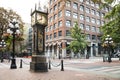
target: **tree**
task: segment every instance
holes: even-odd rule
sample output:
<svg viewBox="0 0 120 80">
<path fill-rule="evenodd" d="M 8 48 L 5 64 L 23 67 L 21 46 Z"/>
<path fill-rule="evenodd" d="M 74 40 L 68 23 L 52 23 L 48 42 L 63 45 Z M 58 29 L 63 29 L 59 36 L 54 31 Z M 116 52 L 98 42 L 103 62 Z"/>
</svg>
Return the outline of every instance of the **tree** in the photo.
<svg viewBox="0 0 120 80">
<path fill-rule="evenodd" d="M 5 33 L 7 33 L 6 31 L 7 31 L 8 27 L 9 27 L 9 22 L 12 21 L 14 19 L 18 20 L 19 23 L 19 26 L 20 26 L 20 32 L 21 32 L 21 35 L 19 35 L 19 37 L 16 37 L 16 40 L 21 40 L 20 38 L 22 38 L 23 35 L 23 28 L 24 26 L 23 25 L 25 24 L 22 21 L 21 17 L 15 12 L 13 10 L 8 10 L 1 7 L 0 7 L 0 40 L 2 40 L 4 37 L 5 41 L 6 41 L 7 47 L 8 50 L 10 50 L 10 47 L 12 42 L 11 41 L 12 41 L 12 36 Z M 22 40 L 23 40 L 23 39 Z"/>
<path fill-rule="evenodd" d="M 22 21 L 21 17 L 15 12 L 13 10 L 7 10 L 1 7 L 0 7 L 0 32 L 1 33 L 0 36 L 1 36 L 3 31 L 6 31 L 6 29 L 8 29 L 9 26 L 8 25 L 9 25 L 9 22 L 14 19 L 15 19 L 19 21 L 20 28 L 22 32 L 22 29 L 24 24 Z M 2 30 L 4 30 L 2 31 Z M 1 38 L 1 37 L 0 37 Z"/>
<path fill-rule="evenodd" d="M 103 28 L 101 28 L 104 33 L 104 35 L 108 34 L 111 35 L 111 36 L 113 39 L 115 43 L 120 43 L 120 17 L 119 19 L 120 15 L 120 4 L 118 4 L 114 6 L 112 10 L 112 11 L 109 12 L 105 17 L 105 19 L 108 19 L 110 21 L 108 22 L 103 26 L 101 27 Z"/>
<path fill-rule="evenodd" d="M 101 29 L 103 33 L 102 40 L 104 40 L 107 34 L 108 35 L 109 34 L 112 38 L 114 42 L 114 43 L 119 44 L 120 42 L 120 17 L 119 19 L 120 15 L 120 4 L 118 2 L 120 1 L 118 0 L 105 0 L 103 7 L 108 6 L 113 6 L 111 11 L 110 11 L 106 14 L 104 18 L 108 20 L 107 24 L 106 22 L 105 25 L 101 26 Z M 96 2 L 96 1 L 100 1 L 98 0 L 92 0 Z M 114 4 L 117 2 L 118 4 Z"/>
<path fill-rule="evenodd" d="M 75 54 L 80 53 L 81 53 L 81 51 L 85 49 L 87 45 L 87 43 L 85 39 L 85 34 L 82 34 L 81 30 L 78 26 L 78 25 L 77 21 L 74 26 L 75 27 L 72 27 L 70 31 L 71 35 L 72 39 L 73 37 L 73 41 L 71 41 L 70 45 L 68 47 L 68 49 L 71 49 Z"/>
</svg>

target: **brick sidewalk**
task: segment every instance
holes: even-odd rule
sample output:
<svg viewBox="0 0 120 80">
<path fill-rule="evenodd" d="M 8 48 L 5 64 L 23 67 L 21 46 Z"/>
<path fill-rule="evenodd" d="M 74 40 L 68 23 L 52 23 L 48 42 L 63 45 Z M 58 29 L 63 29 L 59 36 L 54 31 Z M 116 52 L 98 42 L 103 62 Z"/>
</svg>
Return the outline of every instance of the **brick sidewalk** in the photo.
<svg viewBox="0 0 120 80">
<path fill-rule="evenodd" d="M 41 73 L 35 73 L 28 70 L 30 69 L 26 68 L 19 68 L 17 69 L 0 69 L 0 80 L 120 80 L 120 79 L 112 78 L 110 76 L 106 76 L 95 74 L 83 72 L 81 71 L 82 72 L 78 71 L 80 72 L 76 71 L 73 71 L 69 70 L 61 71 L 57 69 L 53 69 L 48 71 L 49 72 Z"/>
</svg>

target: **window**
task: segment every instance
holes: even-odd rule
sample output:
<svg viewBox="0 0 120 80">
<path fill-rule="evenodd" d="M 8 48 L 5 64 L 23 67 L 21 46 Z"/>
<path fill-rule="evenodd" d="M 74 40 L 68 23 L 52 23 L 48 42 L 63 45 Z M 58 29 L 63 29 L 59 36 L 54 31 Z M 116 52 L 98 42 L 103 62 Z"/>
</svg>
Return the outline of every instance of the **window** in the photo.
<svg viewBox="0 0 120 80">
<path fill-rule="evenodd" d="M 105 23 L 105 21 L 101 21 L 101 22 L 102 27 Z"/>
<path fill-rule="evenodd" d="M 100 8 L 100 5 L 98 4 L 96 4 L 96 8 Z"/>
<path fill-rule="evenodd" d="M 91 29 L 93 33 L 94 32 L 96 31 L 96 27 L 94 26 L 93 25 Z"/>
<path fill-rule="evenodd" d="M 46 32 L 48 32 L 48 27 L 46 27 Z"/>
<path fill-rule="evenodd" d="M 80 2 L 83 2 L 85 0 L 80 0 Z"/>
<path fill-rule="evenodd" d="M 100 35 L 99 37 L 98 35 L 97 38 L 100 42 L 101 38 Z"/>
<path fill-rule="evenodd" d="M 58 9 L 61 5 L 61 2 L 58 2 Z"/>
<path fill-rule="evenodd" d="M 60 11 L 59 10 L 58 15 L 59 18 L 62 17 L 62 11 Z"/>
<path fill-rule="evenodd" d="M 62 36 L 62 31 L 59 31 L 58 34 L 58 36 Z"/>
<path fill-rule="evenodd" d="M 90 17 L 88 16 L 86 16 L 86 21 L 89 22 L 90 22 Z"/>
<path fill-rule="evenodd" d="M 62 21 L 59 21 L 58 23 L 58 27 L 62 26 Z"/>
<path fill-rule="evenodd" d="M 90 13 L 90 8 L 86 7 L 86 13 Z"/>
<path fill-rule="evenodd" d="M 55 23 L 53 29 L 56 29 L 57 25 L 57 23 Z"/>
<path fill-rule="evenodd" d="M 53 22 L 51 21 L 53 20 L 51 16 L 49 19 L 49 22 Z"/>
<path fill-rule="evenodd" d="M 97 25 L 100 25 L 100 19 L 97 19 Z"/>
<path fill-rule="evenodd" d="M 93 9 L 92 8 L 91 12 L 94 16 L 95 14 L 95 10 Z"/>
<path fill-rule="evenodd" d="M 86 0 L 86 4 L 90 5 L 88 4 L 90 4 L 90 0 Z"/>
<path fill-rule="evenodd" d="M 53 26 L 51 24 L 50 29 L 51 32 Z"/>
<path fill-rule="evenodd" d="M 57 33 L 55 32 L 54 34 L 54 38 L 56 38 L 57 37 Z"/>
<path fill-rule="evenodd" d="M 99 34 L 100 31 L 100 28 L 96 28 L 96 30 Z"/>
<path fill-rule="evenodd" d="M 52 13 L 52 7 L 50 10 L 50 13 Z"/>
<path fill-rule="evenodd" d="M 105 15 L 105 13 L 103 13 L 102 12 L 101 17 L 104 17 Z"/>
<path fill-rule="evenodd" d="M 50 39 L 52 39 L 52 34 L 50 34 Z"/>
<path fill-rule="evenodd" d="M 52 4 L 52 0 L 50 0 L 50 6 Z"/>
<path fill-rule="evenodd" d="M 77 13 L 73 13 L 73 18 L 77 18 L 76 19 L 78 18 L 78 14 Z"/>
<path fill-rule="evenodd" d="M 78 4 L 77 3 L 73 3 L 73 8 L 77 10 L 78 8 Z"/>
<path fill-rule="evenodd" d="M 46 40 L 48 40 L 48 35 L 46 35 Z"/>
<path fill-rule="evenodd" d="M 96 16 L 100 17 L 100 12 L 98 10 L 96 13 Z"/>
<path fill-rule="evenodd" d="M 66 2 L 66 6 L 69 7 L 71 6 L 71 2 L 67 0 Z"/>
<path fill-rule="evenodd" d="M 90 40 L 90 34 L 87 34 L 86 37 L 87 40 Z"/>
<path fill-rule="evenodd" d="M 70 31 L 68 30 L 66 30 L 66 36 L 70 36 Z"/>
<path fill-rule="evenodd" d="M 57 15 L 55 13 L 54 18 L 54 20 L 57 19 Z"/>
<path fill-rule="evenodd" d="M 91 22 L 94 23 L 96 22 L 95 18 L 91 18 Z"/>
<path fill-rule="evenodd" d="M 107 7 L 105 9 L 107 13 L 109 11 L 109 7 Z"/>
<path fill-rule="evenodd" d="M 90 29 L 90 25 L 86 25 L 86 30 L 89 31 Z"/>
<path fill-rule="evenodd" d="M 82 14 L 80 14 L 80 20 L 84 20 L 84 15 Z"/>
<path fill-rule="evenodd" d="M 68 10 L 66 10 L 66 16 L 71 16 L 71 12 Z"/>
<path fill-rule="evenodd" d="M 57 8 L 57 5 L 54 6 L 54 12 Z"/>
<path fill-rule="evenodd" d="M 96 40 L 96 36 L 94 35 L 92 35 L 92 40 Z"/>
<path fill-rule="evenodd" d="M 84 11 L 84 6 L 82 5 L 80 5 L 80 11 Z"/>
<path fill-rule="evenodd" d="M 84 24 L 82 23 L 80 23 L 80 27 L 83 31 L 84 28 Z"/>
<path fill-rule="evenodd" d="M 95 7 L 95 4 L 92 0 L 91 2 L 91 6 Z"/>
<path fill-rule="evenodd" d="M 69 20 L 66 21 L 66 26 L 69 27 L 71 26 L 71 21 Z"/>
</svg>

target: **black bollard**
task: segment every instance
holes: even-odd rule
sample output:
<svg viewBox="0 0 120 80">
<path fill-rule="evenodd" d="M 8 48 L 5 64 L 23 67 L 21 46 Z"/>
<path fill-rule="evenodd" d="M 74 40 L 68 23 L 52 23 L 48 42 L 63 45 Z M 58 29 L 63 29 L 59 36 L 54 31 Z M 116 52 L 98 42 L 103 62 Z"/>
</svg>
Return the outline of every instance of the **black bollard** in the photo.
<svg viewBox="0 0 120 80">
<path fill-rule="evenodd" d="M 49 59 L 49 69 L 51 69 L 51 61 Z"/>
<path fill-rule="evenodd" d="M 1 57 L 1 64 L 3 61 L 3 57 Z"/>
<path fill-rule="evenodd" d="M 22 68 L 22 58 L 20 61 L 20 68 Z"/>
<path fill-rule="evenodd" d="M 105 57 L 103 55 L 103 62 L 105 62 Z"/>
<path fill-rule="evenodd" d="M 62 61 L 61 59 L 61 71 L 64 71 L 63 59 Z"/>
</svg>

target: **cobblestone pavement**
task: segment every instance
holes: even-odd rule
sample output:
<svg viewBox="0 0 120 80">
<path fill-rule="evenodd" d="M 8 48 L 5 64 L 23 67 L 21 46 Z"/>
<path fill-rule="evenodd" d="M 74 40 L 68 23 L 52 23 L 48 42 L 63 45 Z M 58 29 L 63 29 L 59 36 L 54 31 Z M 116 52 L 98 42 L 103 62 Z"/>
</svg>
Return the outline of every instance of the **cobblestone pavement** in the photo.
<svg viewBox="0 0 120 80">
<path fill-rule="evenodd" d="M 74 68 L 75 67 L 74 64 L 71 66 L 73 67 L 66 66 L 64 71 L 60 71 L 60 68 L 53 68 L 47 72 L 39 73 L 37 73 L 29 71 L 29 67 L 28 62 L 31 60 L 29 59 L 24 59 L 24 60 L 26 63 L 26 65 L 23 65 L 23 68 L 19 68 L 19 63 L 20 59 L 16 62 L 18 63 L 17 66 L 18 66 L 17 69 L 10 69 L 9 66 L 10 68 L 10 63 L 6 62 L 2 63 L 0 63 L 0 80 L 120 80 L 120 77 L 113 77 L 111 73 L 111 75 L 107 75 L 102 73 L 103 74 L 98 74 L 96 71 L 95 73 L 92 71 L 90 71 L 86 69 L 87 67 L 85 68 L 86 70 Z M 75 63 L 80 63 L 81 60 L 79 62 L 79 59 L 70 61 L 71 60 L 66 59 L 68 60 L 64 60 L 65 62 L 65 64 L 69 65 L 69 63 L 73 63 L 77 64 Z M 104 62 L 106 63 L 100 62 L 102 63 L 99 63 L 100 64 L 111 66 L 111 65 L 115 65 L 116 67 L 113 68 L 117 68 L 116 63 L 120 63 L 119 62 L 115 62 L 108 64 L 110 63 Z M 98 63 L 98 61 L 97 63 L 95 60 L 94 65 L 98 65 Z M 86 64 L 87 62 L 87 60 L 83 60 L 85 62 L 84 64 Z M 90 60 L 88 60 L 88 65 L 90 66 L 89 63 Z M 91 60 L 90 64 L 93 62 Z M 80 65 L 78 64 L 76 65 L 80 66 L 81 64 Z M 82 65 L 84 66 L 86 65 Z M 59 60 L 58 61 L 59 63 Z M 84 62 L 81 62 L 82 63 Z M 67 68 L 68 67 L 70 68 Z"/>
<path fill-rule="evenodd" d="M 0 80 L 120 80 L 120 79 L 109 77 L 111 76 L 106 76 L 95 74 L 83 72 L 78 71 L 80 72 L 78 72 L 69 70 L 61 71 L 57 69 L 51 70 L 49 70 L 49 72 L 42 73 L 38 73 L 30 72 L 29 69 L 21 68 L 23 69 L 13 69 L 15 70 L 11 69 L 13 70 L 9 69 L 0 69 Z"/>
</svg>

